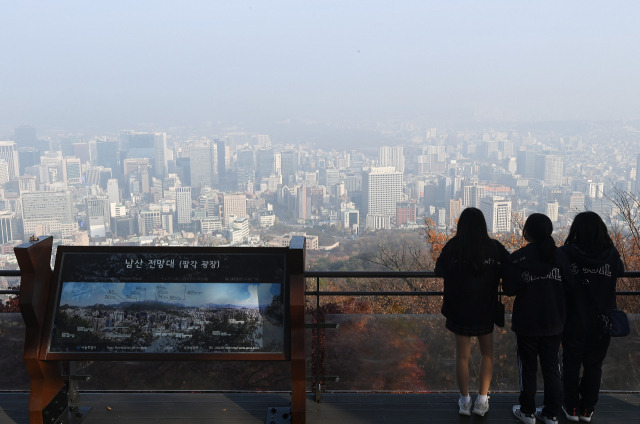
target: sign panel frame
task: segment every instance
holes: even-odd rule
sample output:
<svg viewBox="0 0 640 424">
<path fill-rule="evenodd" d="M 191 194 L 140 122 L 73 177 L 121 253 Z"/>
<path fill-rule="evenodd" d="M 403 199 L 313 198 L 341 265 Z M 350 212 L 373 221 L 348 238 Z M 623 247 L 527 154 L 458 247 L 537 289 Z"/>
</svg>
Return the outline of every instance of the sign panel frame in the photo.
<svg viewBox="0 0 640 424">
<path fill-rule="evenodd" d="M 288 248 L 262 248 L 91 246 L 58 246 L 40 356 L 41 360 L 289 360 L 291 353 L 290 292 Z"/>
</svg>

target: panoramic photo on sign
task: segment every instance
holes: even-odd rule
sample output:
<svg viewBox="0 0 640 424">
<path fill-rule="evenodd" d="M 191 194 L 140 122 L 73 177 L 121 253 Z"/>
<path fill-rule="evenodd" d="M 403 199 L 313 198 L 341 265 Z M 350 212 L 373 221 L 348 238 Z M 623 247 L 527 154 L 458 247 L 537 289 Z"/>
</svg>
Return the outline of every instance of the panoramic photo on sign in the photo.
<svg viewBox="0 0 640 424">
<path fill-rule="evenodd" d="M 68 253 L 63 253 L 59 274 L 59 299 L 56 306 L 49 347 L 50 353 L 258 353 L 277 353 L 284 351 L 284 259 L 278 255 L 209 255 L 193 253 L 172 254 L 130 253 Z M 246 267 L 247 263 L 262 262 L 260 268 Z"/>
</svg>

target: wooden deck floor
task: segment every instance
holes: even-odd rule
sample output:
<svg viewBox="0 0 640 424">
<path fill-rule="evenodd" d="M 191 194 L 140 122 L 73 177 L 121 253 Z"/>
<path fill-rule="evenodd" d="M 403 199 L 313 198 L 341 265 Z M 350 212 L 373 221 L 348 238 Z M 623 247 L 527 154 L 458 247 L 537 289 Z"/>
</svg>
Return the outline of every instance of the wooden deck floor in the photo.
<svg viewBox="0 0 640 424">
<path fill-rule="evenodd" d="M 93 407 L 83 422 L 89 424 L 197 424 L 212 423 L 255 424 L 272 422 L 269 407 L 287 407 L 290 399 L 288 394 L 224 393 L 81 393 L 81 405 Z M 511 393 L 491 394 L 491 411 L 484 417 L 464 417 L 457 414 L 457 394 L 397 394 L 327 393 L 318 404 L 309 396 L 307 403 L 307 423 L 356 424 L 395 423 L 401 424 L 416 423 L 517 423 L 511 412 L 511 406 L 517 402 L 517 394 Z M 623 424 L 640 422 L 640 394 L 610 394 L 602 394 L 592 422 L 598 424 Z M 28 393 L 2 392 L 0 396 L 0 424 L 28 424 Z M 559 422 L 569 422 L 561 416 Z M 287 422 L 281 419 L 273 423 Z"/>
</svg>

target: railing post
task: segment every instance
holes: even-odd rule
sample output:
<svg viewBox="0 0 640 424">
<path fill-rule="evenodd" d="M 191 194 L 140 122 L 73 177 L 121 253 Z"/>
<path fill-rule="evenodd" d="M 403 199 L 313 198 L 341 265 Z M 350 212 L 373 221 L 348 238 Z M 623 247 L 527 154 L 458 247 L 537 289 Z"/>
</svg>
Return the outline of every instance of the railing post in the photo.
<svg viewBox="0 0 640 424">
<path fill-rule="evenodd" d="M 53 237 L 47 236 L 39 238 L 33 238 L 30 242 L 19 245 L 14 250 L 21 272 L 19 303 L 20 310 L 26 326 L 24 350 L 24 360 L 31 382 L 30 388 L 29 419 L 31 424 L 43 424 L 43 411 L 56 396 L 65 385 L 57 362 L 47 362 L 39 360 L 40 350 L 45 348 L 42 344 L 42 340 L 45 326 L 48 300 L 52 294 L 52 271 L 50 266 Z"/>
<path fill-rule="evenodd" d="M 305 337 L 304 309 L 305 303 L 305 237 L 298 236 L 291 239 L 290 246 L 290 251 L 288 256 L 290 261 L 290 310 L 291 344 L 292 399 L 291 408 L 292 424 L 306 424 L 306 408 Z"/>
</svg>

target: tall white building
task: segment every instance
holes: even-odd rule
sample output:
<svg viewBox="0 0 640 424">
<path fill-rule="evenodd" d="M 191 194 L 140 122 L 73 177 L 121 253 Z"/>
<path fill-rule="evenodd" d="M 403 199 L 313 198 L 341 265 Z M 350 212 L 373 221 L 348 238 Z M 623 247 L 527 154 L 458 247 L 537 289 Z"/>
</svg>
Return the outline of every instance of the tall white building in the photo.
<svg viewBox="0 0 640 424">
<path fill-rule="evenodd" d="M 365 227 L 371 229 L 387 229 L 391 228 L 392 220 L 395 216 L 397 202 L 403 201 L 403 173 L 395 170 L 395 167 L 372 167 L 363 177 L 363 193 L 365 194 L 363 215 L 364 214 L 366 218 Z"/>
<path fill-rule="evenodd" d="M 537 161 L 536 170 L 539 171 L 539 177 L 546 184 L 554 186 L 558 186 L 562 185 L 563 173 L 563 159 L 561 156 L 553 155 L 537 155 L 536 159 Z"/>
<path fill-rule="evenodd" d="M 556 200 L 555 202 L 551 202 L 547 203 L 546 210 L 546 214 L 550 219 L 553 222 L 557 222 L 559 219 L 559 204 Z"/>
<path fill-rule="evenodd" d="M 379 165 L 382 167 L 394 167 L 397 171 L 404 172 L 405 168 L 405 159 L 402 146 L 384 146 L 380 148 L 379 155 Z"/>
<path fill-rule="evenodd" d="M 176 198 L 177 220 L 178 226 L 187 224 L 187 225 L 191 223 L 191 209 L 192 204 L 191 199 L 191 187 L 178 187 L 176 191 Z"/>
<path fill-rule="evenodd" d="M 26 240 L 32 235 L 53 234 L 59 235 L 62 234 L 64 224 L 73 224 L 73 209 L 71 193 L 68 191 L 61 191 L 59 192 L 38 192 L 24 193 L 22 196 L 22 206 L 24 234 Z"/>
<path fill-rule="evenodd" d="M 12 179 L 19 177 L 19 159 L 17 147 L 16 143 L 13 141 L 0 141 L 0 160 L 4 160 L 8 163 L 9 171 L 9 178 Z"/>
<path fill-rule="evenodd" d="M 9 164 L 4 160 L 0 160 L 0 185 L 4 184 L 10 180 L 9 168 Z"/>
<path fill-rule="evenodd" d="M 234 219 L 248 217 L 247 210 L 247 198 L 245 194 L 224 194 L 223 199 L 223 207 L 224 225 L 228 227 L 232 223 Z"/>
<path fill-rule="evenodd" d="M 77 185 L 82 183 L 82 177 L 81 160 L 76 157 L 71 157 L 62 159 L 62 167 L 63 181 L 67 186 L 72 185 Z"/>
<path fill-rule="evenodd" d="M 485 187 L 475 184 L 473 185 L 464 186 L 463 193 L 463 207 L 474 207 L 479 208 L 480 202 L 481 204 L 481 199 L 485 197 Z"/>
<path fill-rule="evenodd" d="M 109 179 L 107 182 L 107 195 L 109 199 L 109 202 L 111 203 L 120 204 L 119 184 L 117 179 Z"/>
<path fill-rule="evenodd" d="M 511 230 L 511 201 L 499 196 L 484 197 L 480 203 L 480 208 L 485 216 L 489 233 L 509 233 Z"/>
</svg>

